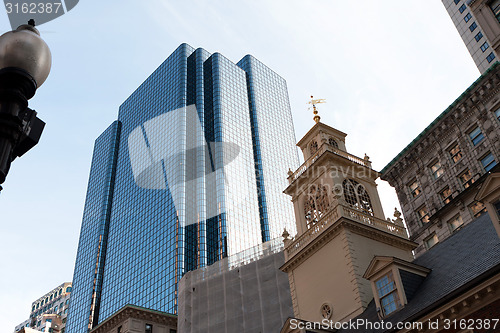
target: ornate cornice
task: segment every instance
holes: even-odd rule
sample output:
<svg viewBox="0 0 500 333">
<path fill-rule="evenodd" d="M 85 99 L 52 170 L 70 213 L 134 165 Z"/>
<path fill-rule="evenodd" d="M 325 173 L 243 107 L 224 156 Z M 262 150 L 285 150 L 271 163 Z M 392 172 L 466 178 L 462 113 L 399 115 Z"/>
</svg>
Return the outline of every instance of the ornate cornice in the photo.
<svg viewBox="0 0 500 333">
<path fill-rule="evenodd" d="M 342 230 L 347 229 L 357 234 L 391 245 L 411 251 L 416 248 L 417 244 L 412 241 L 372 227 L 344 217 L 341 217 L 340 219 L 318 235 L 315 239 L 308 244 L 291 258 L 286 261 L 284 265 L 280 267 L 281 270 L 288 273 L 311 256 L 337 236 Z"/>
<path fill-rule="evenodd" d="M 177 316 L 172 314 L 140 307 L 132 305 L 126 305 L 110 317 L 93 329 L 90 333 L 104 333 L 108 332 L 113 328 L 124 322 L 126 319 L 132 318 L 142 320 L 148 320 L 154 323 L 158 324 L 162 324 L 174 327 L 177 327 Z"/>
</svg>

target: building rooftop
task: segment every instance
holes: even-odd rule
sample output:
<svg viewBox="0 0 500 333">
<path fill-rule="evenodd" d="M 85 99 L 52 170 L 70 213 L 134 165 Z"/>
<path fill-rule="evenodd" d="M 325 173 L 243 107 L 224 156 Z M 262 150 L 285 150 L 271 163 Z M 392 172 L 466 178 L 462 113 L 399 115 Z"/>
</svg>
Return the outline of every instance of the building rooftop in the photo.
<svg viewBox="0 0 500 333">
<path fill-rule="evenodd" d="M 144 319 L 152 320 L 156 323 L 160 323 L 169 325 L 173 326 L 177 326 L 177 315 L 172 314 L 160 311 L 138 306 L 130 304 L 127 304 L 111 316 L 106 319 L 97 326 L 93 328 L 91 332 L 95 333 L 108 332 L 117 325 L 125 320 L 129 318 Z"/>
<path fill-rule="evenodd" d="M 418 288 L 418 292 L 402 309 L 385 318 L 385 322 L 389 321 L 393 323 L 411 321 L 416 320 L 436 309 L 475 285 L 500 272 L 500 240 L 493 226 L 488 214 L 484 214 L 441 243 L 436 244 L 432 249 L 412 262 L 431 269 L 430 273 Z M 353 320 L 365 319 L 371 322 L 380 322 L 376 310 L 375 302 L 373 300 L 364 312 Z M 383 332 L 375 330 L 365 330 L 365 332 Z M 349 330 L 342 330 L 338 332 L 352 332 Z"/>
</svg>

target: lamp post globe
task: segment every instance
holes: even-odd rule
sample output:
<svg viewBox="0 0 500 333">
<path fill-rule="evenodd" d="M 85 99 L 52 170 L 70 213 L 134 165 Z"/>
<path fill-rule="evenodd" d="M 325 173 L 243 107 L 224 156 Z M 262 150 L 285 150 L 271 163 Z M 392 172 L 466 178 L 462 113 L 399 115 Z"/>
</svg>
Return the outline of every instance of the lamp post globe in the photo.
<svg viewBox="0 0 500 333">
<path fill-rule="evenodd" d="M 11 162 L 17 157 L 21 156 L 38 143 L 45 124 L 37 116 L 36 112 L 28 108 L 28 100 L 33 97 L 36 91 L 45 81 L 49 74 L 51 66 L 51 51 L 34 26 L 34 21 L 30 20 L 28 24 L 19 26 L 16 30 L 8 32 L 0 36 L 0 185 L 4 182 L 10 167 Z"/>
<path fill-rule="evenodd" d="M 40 34 L 36 28 L 29 24 L 18 26 L 16 30 L 8 32 L 0 36 L 0 69 L 15 68 L 23 70 L 35 80 L 38 89 L 44 83 L 49 74 L 51 67 L 51 53 L 49 48 L 45 42 L 40 36 Z"/>
</svg>

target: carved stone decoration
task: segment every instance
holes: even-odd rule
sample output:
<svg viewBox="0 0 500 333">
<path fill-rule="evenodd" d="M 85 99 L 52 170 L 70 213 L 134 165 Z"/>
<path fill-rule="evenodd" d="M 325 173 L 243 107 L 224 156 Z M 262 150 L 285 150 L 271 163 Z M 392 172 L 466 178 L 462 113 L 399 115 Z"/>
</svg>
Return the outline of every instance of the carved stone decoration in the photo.
<svg viewBox="0 0 500 333">
<path fill-rule="evenodd" d="M 373 210 L 370 197 L 363 185 L 354 180 L 350 179 L 345 179 L 343 182 L 344 198 L 347 204 L 353 208 L 360 210 L 373 216 Z"/>
<path fill-rule="evenodd" d="M 318 149 L 318 144 L 314 139 L 311 143 L 309 148 L 310 152 L 311 155 L 315 153 Z"/>
<path fill-rule="evenodd" d="M 403 219 L 401 217 L 401 212 L 395 207 L 394 215 L 395 219 L 393 220 L 394 224 L 398 225 L 399 226 L 404 226 L 403 221 Z"/>
<path fill-rule="evenodd" d="M 331 136 L 328 140 L 328 144 L 333 147 L 337 149 L 339 148 L 338 145 L 337 141 L 333 138 Z"/>
<path fill-rule="evenodd" d="M 285 239 L 283 240 L 288 240 L 290 235 L 286 229 L 286 227 L 283 232 L 282 237 Z"/>
<path fill-rule="evenodd" d="M 321 142 L 324 143 L 326 142 L 326 137 L 325 133 L 321 130 L 319 131 Z"/>
<path fill-rule="evenodd" d="M 325 186 L 319 186 L 319 190 L 317 191 L 316 200 L 316 204 L 320 212 L 327 212 L 329 208 L 329 198 L 327 190 Z"/>
<path fill-rule="evenodd" d="M 321 217 L 328 211 L 330 206 L 329 197 L 328 191 L 324 185 L 317 186 L 311 186 L 310 190 L 305 200 L 304 206 L 304 210 L 305 218 L 307 223 L 307 227 L 309 228 L 318 222 Z"/>
<path fill-rule="evenodd" d="M 305 218 L 307 223 L 307 227 L 309 228 L 316 223 L 317 223 L 319 217 L 319 213 L 316 206 L 314 198 L 314 193 L 315 195 L 316 190 L 313 186 L 310 190 L 310 192 L 307 196 L 304 204 L 304 208 Z"/>
<path fill-rule="evenodd" d="M 370 198 L 363 185 L 360 184 L 359 183 L 357 187 L 358 201 L 362 210 L 370 214 L 371 215 L 373 215 L 373 210 Z"/>
</svg>

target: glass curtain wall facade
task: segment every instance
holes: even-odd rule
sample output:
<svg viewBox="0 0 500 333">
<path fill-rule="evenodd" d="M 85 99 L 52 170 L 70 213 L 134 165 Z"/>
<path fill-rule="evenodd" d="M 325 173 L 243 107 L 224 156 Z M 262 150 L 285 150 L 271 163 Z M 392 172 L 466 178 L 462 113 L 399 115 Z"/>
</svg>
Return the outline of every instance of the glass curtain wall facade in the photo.
<svg viewBox="0 0 500 333">
<path fill-rule="evenodd" d="M 75 268 L 72 299 L 66 333 L 82 332 L 94 327 L 125 305 L 130 304 L 176 314 L 177 284 L 185 272 L 209 265 L 223 258 L 279 236 L 285 227 L 293 233 L 295 229 L 293 206 L 282 190 L 287 186 L 287 171 L 296 169 L 299 164 L 285 80 L 250 55 L 235 64 L 218 53 L 212 53 L 183 44 L 120 106 L 118 119 L 96 140 Z"/>
</svg>

